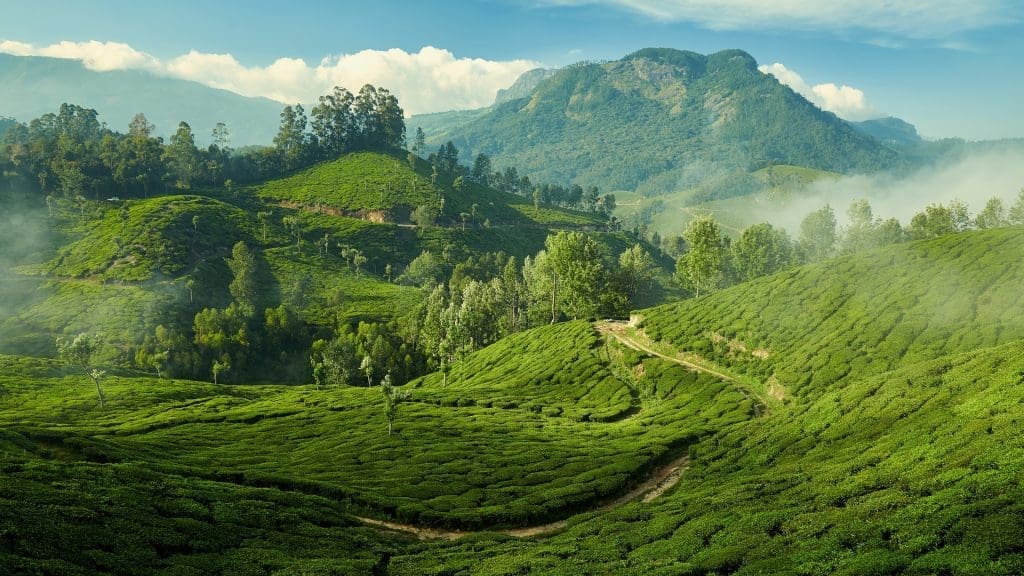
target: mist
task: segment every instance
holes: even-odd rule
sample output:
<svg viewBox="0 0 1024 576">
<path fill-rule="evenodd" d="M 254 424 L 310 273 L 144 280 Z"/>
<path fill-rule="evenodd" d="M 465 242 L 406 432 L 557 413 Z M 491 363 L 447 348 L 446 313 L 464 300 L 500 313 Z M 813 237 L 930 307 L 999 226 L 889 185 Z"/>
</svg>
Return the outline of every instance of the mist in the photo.
<svg viewBox="0 0 1024 576">
<path fill-rule="evenodd" d="M 39 289 L 44 280 L 42 277 L 19 273 L 18 267 L 45 261 L 52 252 L 55 238 L 47 221 L 47 211 L 37 200 L 14 191 L 10 191 L 1 195 L 0 222 L 0 352 L 17 351 L 18 342 L 24 334 L 16 317 L 40 294 Z"/>
<path fill-rule="evenodd" d="M 908 174 L 896 175 L 887 173 L 870 175 L 847 176 L 832 180 L 818 181 L 783 202 L 774 202 L 768 206 L 753 208 L 757 211 L 751 215 L 757 221 L 767 221 L 785 228 L 793 235 L 798 234 L 800 223 L 807 214 L 828 204 L 834 209 L 840 227 L 846 223 L 846 209 L 855 200 L 863 198 L 869 201 L 876 217 L 886 219 L 895 217 L 905 226 L 915 214 L 931 204 L 960 200 L 967 205 L 973 218 L 991 197 L 1001 197 L 1008 209 L 1024 185 L 1024 148 L 1005 148 L 997 150 L 971 153 L 957 160 L 933 164 Z"/>
</svg>

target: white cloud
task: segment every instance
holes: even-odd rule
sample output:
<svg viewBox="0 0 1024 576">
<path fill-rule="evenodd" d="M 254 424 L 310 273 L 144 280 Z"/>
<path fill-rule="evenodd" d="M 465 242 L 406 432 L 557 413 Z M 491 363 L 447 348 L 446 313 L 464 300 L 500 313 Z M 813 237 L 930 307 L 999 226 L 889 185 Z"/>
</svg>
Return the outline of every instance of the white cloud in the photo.
<svg viewBox="0 0 1024 576">
<path fill-rule="evenodd" d="M 867 101 L 865 94 L 859 89 L 845 85 L 838 86 L 833 83 L 827 83 L 811 86 L 797 73 L 780 63 L 774 63 L 770 65 L 763 65 L 758 68 L 762 73 L 771 74 L 781 82 L 803 96 L 823 110 L 829 111 L 844 119 L 856 121 L 877 117 L 879 115 Z"/>
<path fill-rule="evenodd" d="M 159 61 L 150 55 L 136 50 L 124 43 L 91 41 L 85 42 L 74 42 L 64 41 L 44 47 L 37 48 L 32 45 L 15 41 L 5 40 L 0 42 L 0 52 L 22 56 L 45 56 L 49 57 L 81 60 L 88 69 L 99 71 L 106 71 L 132 69 L 149 69 L 154 70 L 159 67 Z"/>
<path fill-rule="evenodd" d="M 164 61 L 124 44 L 113 42 L 63 42 L 43 47 L 7 40 L 0 42 L 0 52 L 26 56 L 44 56 L 80 60 L 89 69 L 100 71 L 139 69 L 188 80 L 249 96 L 261 96 L 285 103 L 315 104 L 317 98 L 339 84 L 355 93 L 366 83 L 387 88 L 398 97 L 407 114 L 482 107 L 492 104 L 498 90 L 509 86 L 523 73 L 542 65 L 528 60 L 498 61 L 455 57 L 450 51 L 428 46 L 413 53 L 398 49 L 384 50 L 365 50 L 357 53 L 326 57 L 313 67 L 301 59 L 281 58 L 266 66 L 245 66 L 230 54 L 210 54 L 195 51 Z"/>
<path fill-rule="evenodd" d="M 1019 16 L 1012 0 L 828 0 L 540 0 L 542 4 L 566 6 L 597 4 L 615 6 L 639 13 L 656 20 L 693 22 L 711 29 L 816 29 L 845 30 L 858 29 L 884 32 L 912 38 L 938 38 L 964 31 L 976 30 L 1006 23 Z"/>
</svg>

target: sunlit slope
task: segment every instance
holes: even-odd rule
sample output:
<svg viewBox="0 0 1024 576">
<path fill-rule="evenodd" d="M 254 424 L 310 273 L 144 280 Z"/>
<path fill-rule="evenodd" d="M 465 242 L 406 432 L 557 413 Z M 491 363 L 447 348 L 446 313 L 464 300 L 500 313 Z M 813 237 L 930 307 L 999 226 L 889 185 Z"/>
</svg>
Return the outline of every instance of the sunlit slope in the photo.
<svg viewBox="0 0 1024 576">
<path fill-rule="evenodd" d="M 288 177 L 270 181 L 253 188 L 258 197 L 292 206 L 302 206 L 336 214 L 355 216 L 389 222 L 408 223 L 411 210 L 426 205 L 440 211 L 440 221 L 461 224 L 463 212 L 470 218 L 469 225 L 475 228 L 487 220 L 491 226 L 547 226 L 564 227 L 597 226 L 602 222 L 593 214 L 554 208 L 537 208 L 526 198 L 493 190 L 465 178 L 456 187 L 454 175 L 443 171 L 434 177 L 430 163 L 418 158 L 411 165 L 404 154 L 392 153 L 359 152 L 348 154 L 336 160 L 321 163 Z"/>
<path fill-rule="evenodd" d="M 311 387 L 220 386 L 191 382 L 119 377 L 108 380 L 106 410 L 98 409 L 88 379 L 51 368 L 24 376 L 23 360 L 6 356 L 0 364 L 0 423 L 28 449 L 99 462 L 142 462 L 162 473 L 297 491 L 345 500 L 362 514 L 422 524 L 474 528 L 542 522 L 592 507 L 603 498 L 621 494 L 659 462 L 681 455 L 697 439 L 752 417 L 752 403 L 730 385 L 659 360 L 645 359 L 600 345 L 590 324 L 580 322 L 541 328 L 485 349 L 454 365 L 447 388 L 435 376 L 408 385 L 413 399 L 400 407 L 395 436 L 388 436 L 380 389 L 343 387 L 318 390 Z"/>
<path fill-rule="evenodd" d="M 813 397 L 852 379 L 935 358 L 1024 338 L 1024 228 L 1011 228 L 951 235 L 933 240 L 896 245 L 861 255 L 843 257 L 763 278 L 701 298 L 643 311 L 643 326 L 651 338 L 671 342 L 674 347 L 710 358 L 763 380 L 774 378 L 790 395 Z"/>
</svg>

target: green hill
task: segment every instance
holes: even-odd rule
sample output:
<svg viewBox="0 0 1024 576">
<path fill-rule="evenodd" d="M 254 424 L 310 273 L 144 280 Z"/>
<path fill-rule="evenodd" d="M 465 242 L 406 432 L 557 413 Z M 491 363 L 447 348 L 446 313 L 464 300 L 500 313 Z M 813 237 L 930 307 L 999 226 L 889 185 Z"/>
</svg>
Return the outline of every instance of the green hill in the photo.
<svg viewBox="0 0 1024 576">
<path fill-rule="evenodd" d="M 755 184 L 736 175 L 748 174 L 768 165 L 785 164 L 843 173 L 868 171 L 892 167 L 898 160 L 895 152 L 831 114 L 822 111 L 772 77 L 759 71 L 753 58 L 739 50 L 728 50 L 707 56 L 670 49 L 645 49 L 609 63 L 585 63 L 571 66 L 540 82 L 529 96 L 497 104 L 481 116 L 455 128 L 427 134 L 431 146 L 450 138 L 466 154 L 488 153 L 498 166 L 514 166 L 538 181 L 573 182 L 609 190 L 634 190 L 649 195 L 688 189 L 712 178 L 732 178 L 713 188 L 710 198 L 747 193 Z"/>
<path fill-rule="evenodd" d="M 268 182 L 255 188 L 255 192 L 259 197 L 291 207 L 304 207 L 328 214 L 356 217 L 373 221 L 408 224 L 410 215 L 416 207 L 426 205 L 442 211 L 439 216 L 445 224 L 462 225 L 461 213 L 471 216 L 470 226 L 478 228 L 487 220 L 490 226 L 599 227 L 603 222 L 597 215 L 557 208 L 535 207 L 531 201 L 519 196 L 501 193 L 466 179 L 458 191 L 452 186 L 456 177 L 445 172 L 432 179 L 431 165 L 418 157 L 412 167 L 404 153 L 385 154 L 364 152 L 346 155 L 335 161 L 318 164 L 289 177 Z"/>
<path fill-rule="evenodd" d="M 796 398 L 811 398 L 853 379 L 936 358 L 1024 339 L 1024 293 L 1019 288 L 1024 277 L 1019 255 L 1024 253 L 1024 230 L 1018 227 L 948 235 L 931 241 L 913 242 L 799 268 L 743 284 L 702 299 L 686 301 L 644 312 L 644 326 L 653 339 L 671 342 L 677 348 L 695 350 L 755 378 L 776 380 Z M 755 349 L 764 351 L 760 358 L 752 354 Z"/>
<path fill-rule="evenodd" d="M 111 573 L 601 574 L 1018 574 L 1024 567 L 1022 403 L 1024 375 L 1023 228 L 1006 228 L 908 243 L 791 270 L 689 301 L 643 310 L 635 324 L 568 322 L 517 333 L 454 362 L 446 384 L 440 373 L 423 376 L 402 387 L 411 397 L 398 406 L 394 436 L 388 436 L 380 388 L 221 384 L 144 377 L 110 367 L 106 408 L 99 408 L 87 377 L 50 360 L 0 355 L 0 565 L 15 572 Z M 263 257 L 278 278 L 320 268 L 315 285 L 360 280 L 341 263 L 297 251 L 275 223 Z M 397 226 L 311 213 L 311 217 L 375 228 Z M 401 531 L 412 531 L 434 542 L 418 542 Z M 142 291 L 145 281 L 117 287 Z"/>
<path fill-rule="evenodd" d="M 614 574 L 1015 574 L 1024 568 L 1024 527 L 1019 474 L 1024 462 L 1024 446 L 1018 433 L 1024 412 L 1018 400 L 1024 392 L 1024 319 L 1020 288 L 1024 230 L 1018 228 L 956 235 L 831 261 L 737 286 L 701 299 L 642 311 L 643 326 L 634 337 L 664 354 L 725 371 L 757 393 L 769 409 L 764 417 L 735 425 L 690 447 L 691 464 L 678 488 L 648 505 L 633 504 L 599 516 L 581 517 L 550 538 L 528 542 L 497 539 L 437 545 L 391 558 L 391 574 L 506 574 L 532 572 L 569 575 L 580 571 Z"/>
</svg>

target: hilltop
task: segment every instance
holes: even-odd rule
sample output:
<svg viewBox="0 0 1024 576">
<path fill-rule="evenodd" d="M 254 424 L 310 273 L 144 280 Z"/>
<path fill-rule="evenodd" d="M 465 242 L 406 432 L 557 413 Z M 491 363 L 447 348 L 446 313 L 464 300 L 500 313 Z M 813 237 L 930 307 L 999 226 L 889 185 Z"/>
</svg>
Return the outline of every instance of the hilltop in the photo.
<svg viewBox="0 0 1024 576">
<path fill-rule="evenodd" d="M 545 181 L 569 181 L 615 190 L 634 190 L 647 195 L 687 189 L 716 175 L 748 174 L 768 165 L 785 164 L 842 173 L 871 171 L 892 167 L 899 161 L 896 152 L 830 113 L 823 112 L 771 76 L 760 72 L 752 56 L 735 49 L 707 55 L 669 49 L 644 49 L 613 62 L 576 64 L 558 71 L 548 78 L 530 77 L 527 87 L 539 80 L 525 96 L 497 103 L 477 118 L 466 114 L 448 118 L 461 125 L 441 128 L 443 118 L 434 118 L 424 127 L 430 144 L 452 138 L 458 147 L 474 155 L 481 152 L 490 155 L 498 165 L 512 165 Z M 715 187 L 713 195 L 740 195 L 752 187 L 735 178 L 733 184 Z"/>
</svg>

